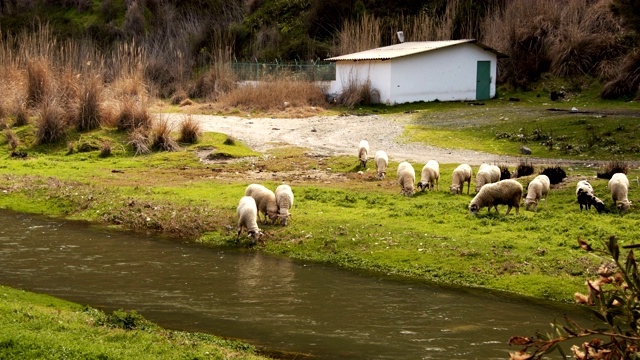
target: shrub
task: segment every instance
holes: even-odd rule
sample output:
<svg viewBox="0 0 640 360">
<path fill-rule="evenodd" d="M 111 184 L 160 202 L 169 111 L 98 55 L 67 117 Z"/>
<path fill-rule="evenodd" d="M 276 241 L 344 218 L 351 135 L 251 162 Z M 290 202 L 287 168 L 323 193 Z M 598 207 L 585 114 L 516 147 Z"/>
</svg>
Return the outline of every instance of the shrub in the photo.
<svg viewBox="0 0 640 360">
<path fill-rule="evenodd" d="M 201 135 L 201 130 L 200 125 L 197 121 L 196 122 L 190 114 L 183 120 L 180 126 L 180 142 L 193 144 L 198 142 L 199 138 Z"/>
<path fill-rule="evenodd" d="M 501 165 L 499 166 L 501 173 L 500 180 L 509 179 L 511 178 L 511 173 L 509 170 L 507 165 Z"/>
<path fill-rule="evenodd" d="M 636 50 L 625 57 L 621 62 L 618 68 L 617 75 L 618 76 L 604 85 L 600 95 L 603 99 L 614 99 L 627 96 L 627 97 L 636 96 L 636 98 L 640 98 L 640 70 L 640 50 Z"/>
<path fill-rule="evenodd" d="M 292 80 L 276 80 L 278 81 L 263 82 L 253 85 L 251 84 L 239 87 L 233 90 L 220 98 L 219 102 L 227 106 L 261 110 L 262 111 L 283 111 L 288 107 L 316 106 L 320 107 L 326 104 L 325 97 L 321 89 L 312 82 Z"/>
<path fill-rule="evenodd" d="M 224 145 L 235 146 L 237 141 L 234 137 L 228 135 L 223 143 Z"/>
<path fill-rule="evenodd" d="M 151 152 L 149 145 L 149 140 L 148 129 L 140 127 L 133 130 L 129 136 L 127 144 L 132 147 L 134 151 L 134 155 L 136 156 L 140 154 L 147 154 Z"/>
<path fill-rule="evenodd" d="M 36 128 L 37 126 L 35 144 L 51 144 L 56 143 L 62 140 L 66 137 L 67 121 L 64 111 L 54 102 L 45 102 L 41 107 L 39 113 Z"/>
<path fill-rule="evenodd" d="M 534 168 L 532 164 L 528 161 L 524 160 L 526 161 L 520 161 L 515 171 L 515 173 L 518 177 L 522 177 L 530 175 L 534 173 Z"/>
<path fill-rule="evenodd" d="M 558 184 L 562 182 L 567 176 L 566 177 L 566 172 L 559 166 L 555 166 L 551 167 L 548 167 L 543 169 L 541 173 L 541 174 L 546 175 L 549 179 L 551 184 Z"/>
<path fill-rule="evenodd" d="M 628 168 L 628 164 L 622 161 L 612 160 L 607 163 L 604 167 L 601 172 L 597 172 L 597 178 L 607 179 L 611 179 L 612 175 L 616 173 L 622 173 L 627 174 Z"/>
<path fill-rule="evenodd" d="M 100 151 L 99 157 L 103 158 L 111 156 L 112 152 L 112 146 L 110 141 L 104 141 L 101 146 Z"/>
<path fill-rule="evenodd" d="M 370 81 L 361 84 L 354 80 L 351 80 L 343 90 L 343 91 L 336 99 L 336 104 L 352 108 L 357 105 L 367 105 L 381 102 L 380 101 L 380 95 L 377 89 L 372 88 Z"/>
<path fill-rule="evenodd" d="M 187 93 L 184 89 L 180 88 L 181 89 L 176 90 L 172 96 L 169 102 L 173 105 L 178 105 L 188 98 L 188 94 Z"/>
<path fill-rule="evenodd" d="M 92 130 L 101 127 L 103 115 L 102 104 L 102 81 L 98 78 L 92 78 L 87 80 L 83 86 L 78 106 L 77 114 L 75 118 L 75 125 L 77 130 L 80 131 Z"/>
<path fill-rule="evenodd" d="M 36 60 L 32 60 L 27 63 L 27 103 L 30 107 L 34 108 L 43 103 L 49 94 L 52 81 L 51 79 L 52 75 L 47 61 L 43 59 L 38 59 Z"/>
<path fill-rule="evenodd" d="M 522 350 L 510 354 L 512 359 L 540 359 L 543 355 L 558 350 L 564 359 L 566 357 L 560 343 L 570 340 L 585 339 L 581 346 L 573 345 L 571 349 L 575 359 L 637 359 L 640 355 L 640 339 L 638 305 L 640 301 L 640 276 L 633 250 L 640 247 L 636 244 L 622 247 L 629 250 L 626 256 L 622 255 L 616 236 L 611 236 L 604 244 L 605 250 L 592 248 L 585 240 L 578 239 L 579 246 L 604 260 L 598 271 L 599 279 L 586 281 L 588 295 L 575 293 L 575 301 L 589 306 L 599 323 L 591 328 L 583 326 L 565 316 L 565 324 L 561 324 L 556 321 L 552 324 L 553 333 L 549 334 L 538 333 L 533 337 L 514 336 L 509 339 L 509 345 L 524 346 Z"/>
<path fill-rule="evenodd" d="M 147 129 L 151 127 L 152 118 L 144 104 L 129 97 L 122 101 L 120 111 L 116 118 L 117 129 L 121 131 L 129 131 L 129 132 L 141 127 Z"/>
<path fill-rule="evenodd" d="M 179 147 L 175 140 L 171 139 L 171 127 L 166 119 L 159 119 L 154 125 L 152 129 L 152 135 L 151 148 L 156 150 L 167 151 L 175 151 L 179 149 Z"/>
<path fill-rule="evenodd" d="M 11 151 L 15 151 L 18 146 L 20 142 L 19 139 L 12 130 L 8 129 L 5 129 L 5 140 L 9 147 Z"/>
<path fill-rule="evenodd" d="M 26 106 L 22 105 L 18 107 L 18 109 L 16 115 L 14 126 L 19 127 L 24 126 L 29 124 L 29 111 Z"/>
</svg>

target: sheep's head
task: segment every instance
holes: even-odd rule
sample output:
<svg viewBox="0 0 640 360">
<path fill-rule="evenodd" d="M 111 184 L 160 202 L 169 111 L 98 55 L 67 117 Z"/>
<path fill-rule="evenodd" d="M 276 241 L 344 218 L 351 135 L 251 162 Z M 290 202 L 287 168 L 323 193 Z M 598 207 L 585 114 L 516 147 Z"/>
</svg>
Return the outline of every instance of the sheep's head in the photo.
<svg viewBox="0 0 640 360">
<path fill-rule="evenodd" d="M 406 187 L 402 189 L 401 195 L 405 195 L 412 198 L 414 189 L 413 188 Z"/>
<path fill-rule="evenodd" d="M 252 230 L 248 231 L 248 236 L 252 241 L 254 244 L 262 237 L 263 233 L 260 229 L 256 230 Z"/>
<path fill-rule="evenodd" d="M 275 223 L 278 217 L 278 212 L 276 211 L 267 211 L 267 215 L 272 223 Z"/>
<path fill-rule="evenodd" d="M 532 205 L 534 206 L 534 209 L 538 203 L 538 201 L 533 199 L 526 198 L 524 202 L 526 210 L 529 211 Z"/>
<path fill-rule="evenodd" d="M 363 158 L 360 158 L 360 163 L 363 168 L 367 168 L 366 167 L 368 160 L 365 156 L 364 160 Z"/>
<path fill-rule="evenodd" d="M 622 200 L 616 202 L 616 207 L 619 211 L 626 212 L 632 207 L 632 202 L 628 200 Z"/>
<path fill-rule="evenodd" d="M 379 172 L 377 173 L 377 177 L 379 180 L 383 180 L 385 177 L 386 176 L 386 172 L 382 171 L 384 172 Z"/>
<path fill-rule="evenodd" d="M 425 182 L 422 181 L 418 183 L 418 188 L 422 191 L 423 191 L 430 186 L 429 185 L 427 182 Z"/>
<path fill-rule="evenodd" d="M 453 184 L 450 186 L 450 190 L 452 194 L 458 194 L 460 190 L 460 186 L 457 184 Z"/>
<path fill-rule="evenodd" d="M 278 214 L 278 218 L 284 227 L 288 225 L 288 221 L 291 216 L 291 214 L 287 213 L 286 214 L 280 213 L 282 214 Z"/>
<path fill-rule="evenodd" d="M 591 199 L 592 207 L 593 205 L 596 209 L 599 214 L 605 210 L 605 203 L 600 199 L 594 196 Z"/>
<path fill-rule="evenodd" d="M 480 209 L 478 205 L 474 203 L 471 203 L 469 206 L 469 210 L 473 215 L 477 215 Z"/>
</svg>

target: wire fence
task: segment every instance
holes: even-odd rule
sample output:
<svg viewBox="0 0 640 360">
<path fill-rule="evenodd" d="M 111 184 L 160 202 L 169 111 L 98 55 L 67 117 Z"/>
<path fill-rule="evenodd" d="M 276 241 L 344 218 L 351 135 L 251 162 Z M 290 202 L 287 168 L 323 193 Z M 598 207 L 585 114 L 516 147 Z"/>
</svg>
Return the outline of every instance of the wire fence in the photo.
<svg viewBox="0 0 640 360">
<path fill-rule="evenodd" d="M 233 62 L 232 67 L 235 74 L 240 81 L 259 81 L 279 79 L 315 81 L 328 81 L 335 80 L 336 74 L 335 63 L 327 62 L 329 63 L 247 63 Z"/>
</svg>

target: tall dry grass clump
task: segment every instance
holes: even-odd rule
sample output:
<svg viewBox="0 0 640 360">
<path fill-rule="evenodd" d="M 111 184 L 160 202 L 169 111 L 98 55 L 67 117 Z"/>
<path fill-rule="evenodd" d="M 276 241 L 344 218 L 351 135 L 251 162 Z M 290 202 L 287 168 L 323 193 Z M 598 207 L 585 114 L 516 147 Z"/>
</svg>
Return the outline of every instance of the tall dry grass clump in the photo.
<svg viewBox="0 0 640 360">
<path fill-rule="evenodd" d="M 66 136 L 67 124 L 68 124 L 65 112 L 55 101 L 45 101 L 38 110 L 38 117 L 36 125 L 35 143 L 39 145 L 42 144 L 53 144 L 62 141 Z"/>
<path fill-rule="evenodd" d="M 119 105 L 119 111 L 115 119 L 117 130 L 131 132 L 139 128 L 150 129 L 152 124 L 152 118 L 146 105 L 146 102 L 135 98 L 127 97 L 122 100 Z"/>
<path fill-rule="evenodd" d="M 27 104 L 22 103 L 24 104 L 18 105 L 18 110 L 17 108 L 15 119 L 14 126 L 19 127 L 24 126 L 29 124 L 29 111 L 26 105 Z"/>
<path fill-rule="evenodd" d="M 380 102 L 380 96 L 379 91 L 371 86 L 371 82 L 368 80 L 362 83 L 355 80 L 351 79 L 343 90 L 336 99 L 337 104 L 351 108 L 357 105 L 366 105 L 378 103 Z"/>
<path fill-rule="evenodd" d="M 614 99 L 624 97 L 630 97 L 635 94 L 636 99 L 640 99 L 640 50 L 637 49 L 625 56 L 617 67 L 617 69 L 615 77 L 604 85 L 600 95 L 605 99 Z"/>
<path fill-rule="evenodd" d="M 293 107 L 312 106 L 321 107 L 327 104 L 322 89 L 312 82 L 292 80 L 277 80 L 269 82 L 262 82 L 255 84 L 249 84 L 238 88 L 222 96 L 219 100 L 220 103 L 227 106 L 264 111 L 281 111 L 290 106 Z"/>
<path fill-rule="evenodd" d="M 85 131 L 99 128 L 102 124 L 104 113 L 103 109 L 102 90 L 102 82 L 100 78 L 96 77 L 92 77 L 84 81 L 78 102 L 77 112 L 74 120 L 75 126 L 78 131 Z"/>
<path fill-rule="evenodd" d="M 383 37 L 381 20 L 372 15 L 364 15 L 356 21 L 345 21 L 338 35 L 338 39 L 337 54 L 345 54 L 357 52 L 375 48 L 381 46 Z"/>
<path fill-rule="evenodd" d="M 202 133 L 200 123 L 194 120 L 192 115 L 189 115 L 184 117 L 184 118 L 180 125 L 180 135 L 179 142 L 193 144 L 197 143 Z"/>
<path fill-rule="evenodd" d="M 5 136 L 5 140 L 9 147 L 11 151 L 15 151 L 19 145 L 20 141 L 17 135 L 10 129 L 5 129 L 4 134 Z"/>
<path fill-rule="evenodd" d="M 134 152 L 134 156 L 151 153 L 151 149 L 149 143 L 150 139 L 149 134 L 149 130 L 144 128 L 137 128 L 131 132 L 128 138 L 127 144 L 133 148 Z"/>
<path fill-rule="evenodd" d="M 203 99 L 211 101 L 216 101 L 221 97 L 237 88 L 236 76 L 231 66 L 231 62 L 213 65 L 205 72 L 199 75 L 190 87 L 189 92 L 189 97 Z"/>
<path fill-rule="evenodd" d="M 154 122 L 151 132 L 151 149 L 163 151 L 176 151 L 180 148 L 175 140 L 171 136 L 172 129 L 167 119 L 165 118 L 160 118 Z"/>
<path fill-rule="evenodd" d="M 48 60 L 41 58 L 30 60 L 27 64 L 27 103 L 31 108 L 35 108 L 44 102 L 51 93 L 51 88 L 53 80 L 53 75 Z"/>
</svg>

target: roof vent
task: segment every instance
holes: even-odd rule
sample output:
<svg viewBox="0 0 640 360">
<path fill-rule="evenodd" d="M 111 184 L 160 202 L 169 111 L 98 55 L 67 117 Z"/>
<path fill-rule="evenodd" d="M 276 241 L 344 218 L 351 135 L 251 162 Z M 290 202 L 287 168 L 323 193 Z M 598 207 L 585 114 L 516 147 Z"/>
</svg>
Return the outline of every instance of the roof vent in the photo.
<svg viewBox="0 0 640 360">
<path fill-rule="evenodd" d="M 404 35 L 403 31 L 398 31 L 397 34 L 398 39 L 400 43 L 403 43 L 404 41 Z"/>
</svg>

